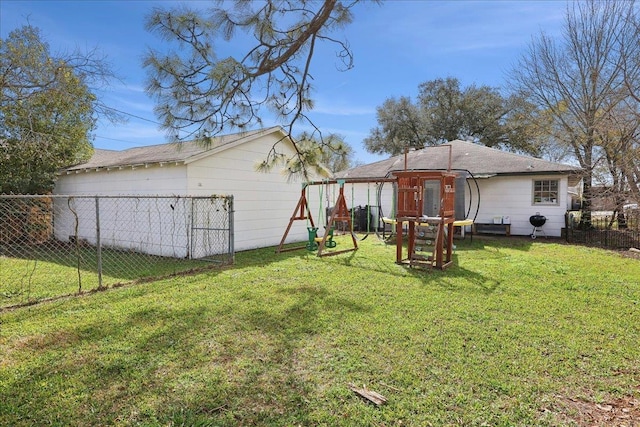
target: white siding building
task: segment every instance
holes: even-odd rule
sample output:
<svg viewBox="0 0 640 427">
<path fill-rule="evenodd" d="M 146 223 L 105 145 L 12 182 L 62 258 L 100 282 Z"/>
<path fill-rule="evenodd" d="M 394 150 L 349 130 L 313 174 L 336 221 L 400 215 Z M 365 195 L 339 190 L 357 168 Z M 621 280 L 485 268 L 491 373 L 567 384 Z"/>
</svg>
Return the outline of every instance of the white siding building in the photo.
<svg viewBox="0 0 640 427">
<path fill-rule="evenodd" d="M 86 163 L 68 168 L 61 172 L 56 183 L 54 193 L 61 195 L 84 195 L 193 196 L 234 195 L 234 250 L 241 250 L 278 245 L 300 195 L 301 182 L 290 181 L 279 166 L 266 173 L 255 171 L 259 162 L 265 160 L 270 149 L 277 143 L 279 151 L 290 155 L 294 153 L 292 144 L 280 126 L 265 129 L 222 136 L 215 138 L 209 148 L 205 149 L 195 143 L 165 144 L 130 149 L 122 151 L 96 150 L 94 156 Z M 290 241 L 308 239 L 305 224 L 296 224 L 290 232 Z M 64 224 L 62 219 L 57 223 Z"/>
<path fill-rule="evenodd" d="M 560 237 L 565 223 L 565 213 L 572 207 L 572 199 L 578 193 L 581 182 L 580 169 L 576 167 L 503 151 L 460 140 L 455 140 L 443 145 L 413 151 L 378 162 L 353 168 L 337 175 L 342 178 L 377 178 L 389 176 L 393 171 L 410 170 L 446 170 L 449 166 L 468 182 L 464 186 L 464 209 L 456 208 L 456 219 L 473 219 L 476 224 L 492 224 L 497 221 L 509 223 L 511 235 L 531 235 L 534 229 L 528 219 L 537 213 L 545 216 L 547 220 L 542 229 L 547 236 Z M 384 216 L 392 216 L 394 200 L 392 186 L 385 183 L 379 200 Z M 357 184 L 354 205 L 365 204 L 367 189 L 361 184 Z M 425 213 L 428 211 L 426 203 L 434 202 L 425 194 Z M 466 182 L 457 179 L 457 187 Z M 463 190 L 456 187 L 456 192 Z"/>
</svg>

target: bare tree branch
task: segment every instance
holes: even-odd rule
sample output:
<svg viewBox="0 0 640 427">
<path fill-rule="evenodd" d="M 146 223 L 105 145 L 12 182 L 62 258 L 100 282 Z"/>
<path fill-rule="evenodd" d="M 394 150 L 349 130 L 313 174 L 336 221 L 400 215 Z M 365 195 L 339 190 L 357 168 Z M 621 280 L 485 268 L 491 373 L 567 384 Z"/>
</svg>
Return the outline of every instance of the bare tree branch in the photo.
<svg viewBox="0 0 640 427">
<path fill-rule="evenodd" d="M 633 151 L 628 151 L 631 143 L 637 143 L 637 131 L 629 131 L 638 128 L 640 101 L 630 89 L 640 83 L 640 68 L 637 64 L 640 43 L 634 2 L 623 2 L 612 0 L 589 0 L 571 3 L 567 9 L 562 40 L 553 40 L 544 34 L 535 39 L 512 73 L 513 86 L 541 109 L 547 111 L 552 121 L 553 137 L 558 144 L 572 147 L 575 157 L 584 171 L 584 207 L 588 211 L 590 207 L 591 188 L 597 171 L 602 161 L 608 164 L 609 182 L 620 184 L 627 192 L 630 186 L 637 186 L 638 182 L 629 182 L 630 174 L 622 172 L 628 168 L 618 150 L 624 150 L 625 156 L 633 155 Z M 588 221 L 588 214 L 582 217 Z"/>
<path fill-rule="evenodd" d="M 196 139 L 206 145 L 214 135 L 232 128 L 245 129 L 260 123 L 265 112 L 274 113 L 284 125 L 292 141 L 293 128 L 302 123 L 311 125 L 318 133 L 322 143 L 322 135 L 305 114 L 314 107 L 311 98 L 312 84 L 311 65 L 317 42 L 322 41 L 336 45 L 339 50 L 338 57 L 346 69 L 352 68 L 353 57 L 347 42 L 330 35 L 352 21 L 351 10 L 357 2 L 346 3 L 339 0 L 310 1 L 267 0 L 261 3 L 236 1 L 233 8 L 215 7 L 206 12 L 182 7 L 168 10 L 156 9 L 148 18 L 146 28 L 169 42 L 177 43 L 177 48 L 166 53 L 150 50 L 143 61 L 149 75 L 147 90 L 157 101 L 156 112 L 169 137 L 175 141 Z M 256 42 L 243 54 L 221 58 L 217 58 L 217 43 L 234 38 L 238 30 L 251 35 Z M 269 153 L 267 164 L 282 162 L 282 157 L 274 147 Z M 306 154 L 294 142 L 297 160 L 304 161 Z"/>
</svg>

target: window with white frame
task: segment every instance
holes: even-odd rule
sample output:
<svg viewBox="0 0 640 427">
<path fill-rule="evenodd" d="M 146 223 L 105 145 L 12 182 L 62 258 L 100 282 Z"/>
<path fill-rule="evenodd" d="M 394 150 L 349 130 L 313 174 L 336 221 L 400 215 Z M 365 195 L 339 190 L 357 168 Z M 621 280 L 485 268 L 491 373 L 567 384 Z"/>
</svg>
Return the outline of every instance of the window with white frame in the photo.
<svg viewBox="0 0 640 427">
<path fill-rule="evenodd" d="M 548 179 L 544 180 L 533 180 L 533 205 L 558 205 L 559 203 L 558 191 L 559 187 L 559 180 Z"/>
</svg>

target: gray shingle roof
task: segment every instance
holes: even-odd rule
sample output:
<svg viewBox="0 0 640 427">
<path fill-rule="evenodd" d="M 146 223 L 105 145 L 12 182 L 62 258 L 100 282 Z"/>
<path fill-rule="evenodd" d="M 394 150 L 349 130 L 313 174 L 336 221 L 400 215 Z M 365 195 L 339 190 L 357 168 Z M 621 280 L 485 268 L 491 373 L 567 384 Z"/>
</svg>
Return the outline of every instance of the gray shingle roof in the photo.
<svg viewBox="0 0 640 427">
<path fill-rule="evenodd" d="M 282 129 L 278 126 L 274 127 L 219 136 L 214 138 L 209 147 L 204 147 L 192 141 L 180 143 L 169 143 L 133 148 L 121 151 L 99 149 L 95 149 L 93 155 L 89 161 L 66 168 L 65 171 L 118 167 L 123 167 L 148 164 L 176 162 L 186 162 L 209 151 L 217 150 L 226 146 L 230 146 L 235 143 L 241 143 L 262 135 L 268 134 Z"/>
<path fill-rule="evenodd" d="M 577 173 L 580 169 L 574 166 L 552 162 L 536 158 L 503 151 L 477 144 L 460 140 L 455 140 L 441 146 L 435 146 L 408 152 L 407 157 L 407 169 L 446 170 L 449 162 L 449 145 L 451 149 L 451 168 L 455 170 L 467 170 L 476 176 L 489 175 L 560 173 L 566 174 Z M 405 169 L 405 158 L 404 154 L 370 164 L 356 167 L 337 174 L 341 178 L 366 178 L 383 177 L 392 171 Z"/>
</svg>

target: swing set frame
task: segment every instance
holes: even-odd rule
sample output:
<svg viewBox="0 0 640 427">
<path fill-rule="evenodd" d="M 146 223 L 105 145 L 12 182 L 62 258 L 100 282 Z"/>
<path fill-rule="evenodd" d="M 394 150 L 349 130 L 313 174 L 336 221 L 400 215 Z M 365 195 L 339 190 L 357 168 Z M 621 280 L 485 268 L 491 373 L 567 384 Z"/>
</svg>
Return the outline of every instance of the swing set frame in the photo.
<svg viewBox="0 0 640 427">
<path fill-rule="evenodd" d="M 392 183 L 396 186 L 397 198 L 395 205 L 396 263 L 444 269 L 452 265 L 453 236 L 455 217 L 455 181 L 457 174 L 451 171 L 451 148 L 449 145 L 449 163 L 446 171 L 408 170 L 405 151 L 405 170 L 392 172 L 387 178 L 351 178 L 315 181 L 303 183 L 300 198 L 278 247 L 276 253 L 304 249 L 315 249 L 312 243 L 317 243 L 317 256 L 330 256 L 358 250 L 357 239 L 353 231 L 352 220 L 344 194 L 344 184 L 349 183 L 353 184 L 360 183 L 375 184 Z M 306 191 L 309 186 L 339 184 L 339 195 L 328 219 L 325 232 L 321 239 L 316 237 L 317 230 L 307 200 Z M 423 198 L 426 181 L 440 181 L 440 210 L 436 217 L 423 216 Z M 285 241 L 294 221 L 305 220 L 309 222 L 309 244 L 305 246 L 284 248 Z M 324 252 L 328 239 L 330 239 L 330 247 L 334 247 L 333 232 L 336 222 L 346 222 L 351 233 L 353 247 L 336 251 Z M 417 239 L 417 229 L 425 225 L 435 226 L 436 232 L 432 255 L 427 256 L 418 254 Z M 403 243 L 406 237 L 407 243 L 407 257 L 404 256 Z"/>
<path fill-rule="evenodd" d="M 353 231 L 351 214 L 347 205 L 344 190 L 345 184 L 355 184 L 359 183 L 376 184 L 389 182 L 393 183 L 397 181 L 396 178 L 346 178 L 344 179 L 331 179 L 306 182 L 302 184 L 301 195 L 278 247 L 276 251 L 278 253 L 304 249 L 309 249 L 309 245 L 285 248 L 284 245 L 289 232 L 294 222 L 301 220 L 308 221 L 311 241 L 311 229 L 317 230 L 308 202 L 306 193 L 308 188 L 312 186 L 339 184 L 338 197 L 327 221 L 325 233 L 318 242 L 317 256 L 330 256 L 353 251 L 358 249 L 358 240 Z M 327 245 L 327 241 L 331 235 L 328 230 L 336 230 L 336 223 L 346 223 L 350 232 L 353 246 L 346 249 L 328 252 L 324 252 Z"/>
</svg>

